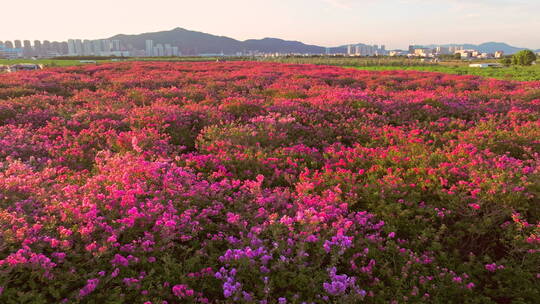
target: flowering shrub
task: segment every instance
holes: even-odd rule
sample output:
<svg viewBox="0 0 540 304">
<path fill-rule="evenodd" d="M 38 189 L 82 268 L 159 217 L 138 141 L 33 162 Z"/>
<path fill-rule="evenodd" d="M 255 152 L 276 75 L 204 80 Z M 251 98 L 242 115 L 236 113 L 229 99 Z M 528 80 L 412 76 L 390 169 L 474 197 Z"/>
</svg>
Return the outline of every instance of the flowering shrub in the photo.
<svg viewBox="0 0 540 304">
<path fill-rule="evenodd" d="M 474 77 L 414 72 L 368 72 L 321 66 L 231 62 L 227 63 L 128 63 L 54 69 L 0 75 L 0 303 L 430 303 L 535 303 L 540 297 L 540 116 L 540 82 L 512 82 Z"/>
</svg>

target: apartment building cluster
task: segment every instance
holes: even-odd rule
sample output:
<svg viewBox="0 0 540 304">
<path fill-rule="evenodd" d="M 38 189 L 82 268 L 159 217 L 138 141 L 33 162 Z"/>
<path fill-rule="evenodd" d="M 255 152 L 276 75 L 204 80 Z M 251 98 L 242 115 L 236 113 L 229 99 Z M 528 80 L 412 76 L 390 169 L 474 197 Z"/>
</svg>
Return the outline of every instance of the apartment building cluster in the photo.
<svg viewBox="0 0 540 304">
<path fill-rule="evenodd" d="M 70 39 L 67 41 L 68 47 L 68 56 L 111 56 L 126 57 L 130 56 L 130 52 L 122 46 L 120 40 L 111 40 L 107 39 L 93 40 Z"/>
<path fill-rule="evenodd" d="M 486 59 L 499 58 L 497 59 L 504 57 L 504 52 L 502 51 L 498 51 L 494 53 L 481 52 L 477 50 L 461 50 L 457 52 L 455 52 L 460 54 L 461 55 L 461 59 Z"/>
<path fill-rule="evenodd" d="M 13 59 L 18 58 L 43 57 L 54 57 L 67 55 L 68 51 L 68 46 L 67 42 L 51 42 L 47 40 L 44 41 L 36 40 L 32 42 L 29 40 L 17 40 L 13 41 L 0 41 L 0 58 L 9 58 Z"/>
<path fill-rule="evenodd" d="M 421 47 L 417 46 L 411 45 L 408 52 L 407 56 L 412 57 L 434 58 L 443 55 L 452 55 L 459 54 L 461 59 L 485 59 L 500 58 L 504 57 L 504 51 L 499 51 L 492 53 L 482 52 L 477 50 L 471 49 L 466 49 L 462 46 L 438 46 L 434 48 Z"/>
<path fill-rule="evenodd" d="M 180 56 L 181 54 L 178 46 L 160 43 L 156 44 L 151 40 L 146 40 L 146 49 L 139 49 L 135 48 L 131 45 L 124 45 L 121 40 L 111 39 L 88 40 L 74 39 L 69 39 L 68 41 L 62 42 L 58 42 L 42 41 L 36 40 L 32 42 L 28 40 L 0 41 L 0 58 L 16 59 L 19 58 L 50 58 L 62 56 L 114 56 L 119 57 L 142 56 L 154 57 L 169 56 Z"/>
<path fill-rule="evenodd" d="M 380 47 L 377 45 L 369 46 L 371 45 L 348 45 L 347 48 L 347 55 L 350 56 L 383 56 L 389 54 L 387 53 L 385 45 L 381 45 Z"/>
<path fill-rule="evenodd" d="M 90 40 L 70 39 L 65 42 L 55 42 L 35 40 L 32 44 L 31 40 L 0 41 L 0 58 L 9 58 L 9 59 L 38 57 L 41 58 L 49 58 L 63 56 L 130 56 L 130 52 L 121 46 L 120 40 Z"/>
<path fill-rule="evenodd" d="M 149 57 L 166 57 L 177 56 L 181 55 L 178 46 L 174 46 L 170 44 L 163 44 L 159 43 L 155 45 L 153 40 L 147 40 L 146 39 L 145 44 L 144 56 Z"/>
</svg>

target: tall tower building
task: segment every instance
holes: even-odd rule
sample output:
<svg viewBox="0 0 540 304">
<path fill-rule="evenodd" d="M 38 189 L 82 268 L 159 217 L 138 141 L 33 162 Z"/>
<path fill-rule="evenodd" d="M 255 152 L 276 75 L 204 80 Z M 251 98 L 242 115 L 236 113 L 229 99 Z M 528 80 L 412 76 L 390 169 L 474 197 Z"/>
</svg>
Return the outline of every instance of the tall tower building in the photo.
<svg viewBox="0 0 540 304">
<path fill-rule="evenodd" d="M 41 56 L 43 52 L 42 47 L 41 41 L 37 40 L 35 40 L 34 43 L 34 49 L 35 55 L 40 56 Z"/>
<path fill-rule="evenodd" d="M 348 45 L 347 50 L 347 54 L 349 55 L 353 55 L 353 45 Z"/>
<path fill-rule="evenodd" d="M 55 42 L 51 42 L 51 51 L 57 55 L 61 55 L 62 53 L 61 48 L 61 44 L 59 42 L 53 41 Z"/>
<path fill-rule="evenodd" d="M 89 40 L 84 40 L 83 43 L 83 55 L 88 56 L 93 54 L 92 48 L 93 50 L 93 45 L 91 41 Z"/>
<path fill-rule="evenodd" d="M 153 56 L 157 56 L 160 57 L 164 56 L 164 48 L 162 44 L 157 44 L 153 49 Z"/>
<path fill-rule="evenodd" d="M 67 42 L 63 41 L 65 42 L 60 42 L 60 48 L 59 46 L 60 54 L 66 55 L 67 53 L 68 55 L 68 42 Z"/>
<path fill-rule="evenodd" d="M 154 48 L 153 44 L 153 40 L 146 40 L 145 45 L 145 52 L 146 56 L 150 57 L 154 56 L 153 50 Z"/>
<path fill-rule="evenodd" d="M 19 49 L 23 47 L 22 46 L 21 40 L 15 40 L 14 42 L 15 48 Z"/>
<path fill-rule="evenodd" d="M 71 57 L 72 56 L 76 55 L 75 40 L 73 39 L 69 39 L 67 43 L 68 43 L 68 53 Z"/>
<path fill-rule="evenodd" d="M 112 40 L 112 51 L 121 51 L 120 42 L 120 40 Z"/>
<path fill-rule="evenodd" d="M 25 57 L 29 57 L 33 56 L 34 53 L 32 47 L 31 42 L 28 40 L 24 40 L 23 43 L 23 47 L 24 53 L 23 53 Z"/>
<path fill-rule="evenodd" d="M 52 52 L 51 42 L 47 40 L 44 40 L 42 46 L 43 54 L 47 56 Z"/>
<path fill-rule="evenodd" d="M 92 43 L 92 50 L 94 54 L 94 55 L 99 56 L 101 55 L 102 49 L 102 41 L 100 40 L 93 40 Z"/>
<path fill-rule="evenodd" d="M 79 56 L 83 54 L 83 44 L 81 39 L 76 39 L 75 42 L 75 53 L 78 57 Z"/>
<path fill-rule="evenodd" d="M 103 40 L 102 41 L 102 50 L 107 53 L 111 52 L 112 50 L 112 44 L 111 40 L 105 39 Z"/>
</svg>

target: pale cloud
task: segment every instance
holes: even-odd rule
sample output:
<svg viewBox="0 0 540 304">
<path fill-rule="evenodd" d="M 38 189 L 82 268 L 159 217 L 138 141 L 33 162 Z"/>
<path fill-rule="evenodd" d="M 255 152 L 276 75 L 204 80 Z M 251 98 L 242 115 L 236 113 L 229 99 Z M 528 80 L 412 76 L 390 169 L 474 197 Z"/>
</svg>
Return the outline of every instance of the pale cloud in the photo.
<svg viewBox="0 0 540 304">
<path fill-rule="evenodd" d="M 321 0 L 338 8 L 350 9 L 361 5 L 372 4 L 376 5 L 379 4 L 389 4 L 393 3 L 397 4 L 424 5 L 430 5 L 437 4 L 450 6 L 454 9 L 463 10 L 475 8 L 488 8 L 497 9 L 503 7 L 526 8 L 530 8 L 532 5 L 530 0 L 377 0 Z"/>
<path fill-rule="evenodd" d="M 537 1 L 523 0 L 397 0 L 400 2 L 406 4 L 441 4 L 448 5 L 456 9 L 470 9 L 474 8 L 491 9 L 511 8 L 518 9 L 529 9 L 533 7 L 538 7 L 540 3 L 533 3 Z"/>
<path fill-rule="evenodd" d="M 323 1 L 332 5 L 336 7 L 350 9 L 348 8 L 353 8 L 355 5 L 372 3 L 376 2 L 373 0 L 323 0 Z"/>
</svg>

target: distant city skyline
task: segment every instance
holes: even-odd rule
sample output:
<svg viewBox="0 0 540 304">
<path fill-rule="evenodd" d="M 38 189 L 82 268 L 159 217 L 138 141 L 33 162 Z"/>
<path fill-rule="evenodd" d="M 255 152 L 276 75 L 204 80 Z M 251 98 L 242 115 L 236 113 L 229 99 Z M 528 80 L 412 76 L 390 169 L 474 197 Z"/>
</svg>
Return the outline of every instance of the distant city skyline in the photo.
<svg viewBox="0 0 540 304">
<path fill-rule="evenodd" d="M 89 6 L 87 2 L 62 0 L 47 2 L 33 0 L 21 2 L 13 1 L 1 4 L 5 13 L 0 20 L 0 40 L 31 40 L 66 41 L 75 37 L 90 40 L 107 38 L 119 34 L 136 34 L 180 27 L 226 36 L 240 40 L 255 38 L 273 37 L 331 47 L 361 42 L 377 44 L 386 44 L 388 49 L 406 49 L 409 44 L 450 44 L 480 43 L 487 41 L 501 41 L 520 47 L 540 49 L 540 20 L 537 16 L 540 11 L 540 0 L 390 0 L 385 1 L 365 0 L 276 0 L 271 2 L 259 0 L 240 0 L 218 1 L 213 3 L 176 0 L 156 0 L 151 3 L 120 0 L 116 1 L 94 0 Z"/>
<path fill-rule="evenodd" d="M 409 45 L 407 50 L 387 50 L 386 45 L 352 44 L 331 48 L 275 39 L 250 40 L 243 42 L 228 38 L 179 28 L 171 30 L 132 36 L 117 36 L 113 39 L 100 39 L 96 40 L 80 39 L 70 39 L 61 42 L 44 40 L 32 42 L 28 40 L 0 41 L 0 58 L 52 58 L 62 56 L 143 57 L 173 57 L 185 55 L 190 56 L 258 56 L 269 57 L 293 55 L 317 55 L 322 54 L 344 56 L 401 56 L 426 58 L 437 60 L 441 57 L 450 55 L 469 60 L 502 58 L 506 52 L 512 54 L 522 49 L 502 43 L 491 42 L 478 45 Z"/>
</svg>

